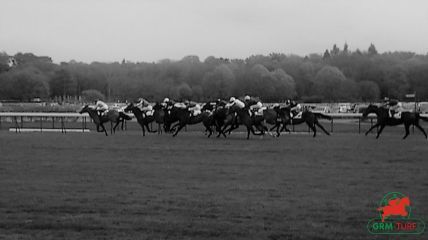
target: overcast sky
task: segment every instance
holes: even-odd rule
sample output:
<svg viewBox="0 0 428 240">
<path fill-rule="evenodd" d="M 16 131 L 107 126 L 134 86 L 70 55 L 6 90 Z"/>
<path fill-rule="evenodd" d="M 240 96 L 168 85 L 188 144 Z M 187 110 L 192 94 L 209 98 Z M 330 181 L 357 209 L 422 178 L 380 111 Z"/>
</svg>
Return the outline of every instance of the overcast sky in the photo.
<svg viewBox="0 0 428 240">
<path fill-rule="evenodd" d="M 202 61 L 208 56 L 232 58 L 245 58 L 254 54 L 268 54 L 272 52 L 291 53 L 303 56 L 312 53 L 322 53 L 336 43 L 341 49 L 346 41 L 352 51 L 356 49 L 366 50 L 373 42 L 379 51 L 411 51 L 423 54 L 428 53 L 428 0 L 422 0 L 36 0 L 0 0 L 1 5 L 0 22 L 0 51 L 6 51 L 10 56 L 20 52 L 29 52 L 52 57 L 55 62 L 74 60 L 86 62 L 99 61 L 107 62 L 120 61 L 124 58 L 131 61 L 156 61 L 167 58 L 178 60 L 187 55 L 198 55 Z"/>
</svg>

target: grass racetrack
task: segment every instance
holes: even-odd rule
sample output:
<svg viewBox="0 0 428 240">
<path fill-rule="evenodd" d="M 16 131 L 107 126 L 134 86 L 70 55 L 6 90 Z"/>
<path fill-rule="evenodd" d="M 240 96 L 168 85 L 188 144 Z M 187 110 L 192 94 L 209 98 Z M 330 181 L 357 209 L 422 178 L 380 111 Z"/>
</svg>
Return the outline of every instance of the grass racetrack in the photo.
<svg viewBox="0 0 428 240">
<path fill-rule="evenodd" d="M 368 220 L 378 216 L 377 208 L 381 199 L 387 192 L 398 191 L 410 196 L 413 216 L 428 221 L 428 141 L 418 132 L 409 136 L 407 140 L 401 140 L 402 130 L 396 132 L 386 130 L 378 141 L 371 135 L 367 136 L 348 133 L 334 133 L 329 137 L 321 133 L 316 139 L 307 134 L 285 134 L 279 138 L 265 137 L 253 137 L 248 142 L 243 134 L 233 134 L 227 139 L 207 138 L 200 132 L 185 132 L 174 138 L 169 135 L 150 135 L 142 137 L 141 132 L 131 130 L 107 137 L 100 133 L 28 133 L 16 134 L 0 130 L 0 239 L 363 239 L 384 239 L 388 237 L 370 235 L 366 228 Z M 404 239 L 427 239 L 427 232 L 422 235 Z"/>
</svg>

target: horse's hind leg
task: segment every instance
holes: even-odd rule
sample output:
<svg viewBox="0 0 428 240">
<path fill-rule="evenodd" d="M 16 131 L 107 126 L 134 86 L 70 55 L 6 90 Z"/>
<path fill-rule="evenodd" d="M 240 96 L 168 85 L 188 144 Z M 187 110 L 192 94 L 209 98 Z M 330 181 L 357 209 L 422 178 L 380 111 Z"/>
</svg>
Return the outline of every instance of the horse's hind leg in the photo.
<svg viewBox="0 0 428 240">
<path fill-rule="evenodd" d="M 415 126 L 424 134 L 425 138 L 428 138 L 426 133 L 424 129 L 418 124 L 420 123 L 416 123 Z"/>
<path fill-rule="evenodd" d="M 173 135 L 174 138 L 178 133 L 185 125 L 186 124 L 180 124 L 176 131 Z"/>
<path fill-rule="evenodd" d="M 146 127 L 148 131 L 148 132 L 153 133 L 157 132 L 157 131 L 150 128 L 148 123 L 147 122 Z"/>
<path fill-rule="evenodd" d="M 405 124 L 405 134 L 402 139 L 404 139 L 402 140 L 406 139 L 409 134 L 409 130 L 410 124 Z"/>
<path fill-rule="evenodd" d="M 116 130 L 116 129 L 120 123 L 120 121 L 117 121 L 114 127 L 113 128 L 113 132 L 117 131 Z M 123 129 L 122 128 L 122 130 L 123 130 Z"/>
<path fill-rule="evenodd" d="M 320 129 L 324 131 L 325 134 L 329 135 L 331 134 L 327 131 L 326 130 L 319 122 L 315 122 L 315 123 Z"/>
<path fill-rule="evenodd" d="M 143 133 L 143 136 L 145 136 L 145 128 L 144 124 L 140 123 L 141 128 Z"/>
<path fill-rule="evenodd" d="M 312 125 L 310 122 L 306 122 L 306 123 L 308 126 L 313 132 L 313 137 L 316 137 L 316 128 L 314 122 Z"/>
<path fill-rule="evenodd" d="M 381 125 L 381 126 L 378 132 L 377 133 L 376 139 L 378 139 L 381 133 L 385 127 L 385 125 Z"/>
<path fill-rule="evenodd" d="M 158 123 L 158 135 L 161 135 L 162 131 L 162 128 L 160 123 Z"/>
<path fill-rule="evenodd" d="M 102 131 L 100 132 L 105 132 L 105 135 L 108 136 L 107 131 L 103 124 L 100 124 L 101 128 L 102 126 Z"/>
<path fill-rule="evenodd" d="M 366 131 L 365 135 L 367 136 L 369 132 L 373 131 L 372 130 L 380 125 L 381 124 L 377 123 L 371 127 L 368 131 Z"/>
<path fill-rule="evenodd" d="M 207 126 L 209 127 L 206 127 L 206 131 L 208 131 L 209 132 L 207 137 L 210 138 L 211 134 L 212 136 L 213 130 L 212 131 L 211 126 Z"/>
</svg>

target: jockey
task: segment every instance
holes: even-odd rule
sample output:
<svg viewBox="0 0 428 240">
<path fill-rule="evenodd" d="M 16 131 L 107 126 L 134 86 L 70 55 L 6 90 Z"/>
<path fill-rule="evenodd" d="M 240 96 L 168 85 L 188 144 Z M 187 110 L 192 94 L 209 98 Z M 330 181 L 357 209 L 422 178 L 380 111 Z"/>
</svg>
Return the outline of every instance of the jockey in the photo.
<svg viewBox="0 0 428 240">
<path fill-rule="evenodd" d="M 227 103 L 228 105 L 227 101 L 221 99 L 217 99 L 215 103 L 215 109 L 222 108 L 222 107 L 226 107 Z"/>
<path fill-rule="evenodd" d="M 261 111 L 263 106 L 261 102 L 256 100 L 256 99 L 251 98 L 250 96 L 246 95 L 244 98 L 245 103 L 248 108 L 249 106 L 249 109 L 254 116 L 255 111 L 256 112 Z"/>
<path fill-rule="evenodd" d="M 394 99 L 390 99 L 387 97 L 385 97 L 384 102 L 382 106 L 388 109 L 389 117 L 391 118 L 395 116 L 393 115 L 402 111 L 402 105 L 399 101 Z"/>
<path fill-rule="evenodd" d="M 289 100 L 291 99 L 287 100 L 287 104 L 290 108 L 290 113 L 292 118 L 295 117 L 296 117 L 302 112 L 302 108 L 300 104 L 298 104 L 293 100 Z"/>
<path fill-rule="evenodd" d="M 143 98 L 139 98 L 137 104 L 136 102 L 136 107 L 137 107 L 144 113 L 142 114 L 148 115 L 152 112 L 153 108 L 148 101 Z"/>
<path fill-rule="evenodd" d="M 101 116 L 105 114 L 108 110 L 108 105 L 104 102 L 99 99 L 98 99 L 95 104 L 95 109 L 98 113 L 99 116 Z"/>
<path fill-rule="evenodd" d="M 201 114 L 201 110 L 202 108 L 200 104 L 195 102 L 189 101 L 187 99 L 186 104 L 188 109 L 191 113 L 193 116 L 197 116 L 197 115 Z"/>
<path fill-rule="evenodd" d="M 234 98 L 236 97 L 231 97 L 228 104 L 226 104 L 226 107 L 229 108 L 233 106 L 236 106 L 241 109 L 245 108 L 245 102 L 244 104 L 241 100 Z"/>
<path fill-rule="evenodd" d="M 163 106 L 169 109 L 173 107 L 171 106 L 174 106 L 175 102 L 169 99 L 170 98 L 165 98 L 162 103 Z"/>
</svg>

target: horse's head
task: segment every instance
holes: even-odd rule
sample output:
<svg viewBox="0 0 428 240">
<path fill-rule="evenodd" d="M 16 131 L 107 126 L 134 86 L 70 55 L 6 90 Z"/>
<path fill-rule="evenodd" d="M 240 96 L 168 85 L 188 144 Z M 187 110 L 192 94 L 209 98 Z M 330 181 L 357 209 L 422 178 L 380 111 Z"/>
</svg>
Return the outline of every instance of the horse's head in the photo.
<svg viewBox="0 0 428 240">
<path fill-rule="evenodd" d="M 364 109 L 362 116 L 363 118 L 367 118 L 368 114 L 373 113 L 377 113 L 379 107 L 375 105 L 371 104 L 370 103 L 367 107 L 367 108 Z"/>
<path fill-rule="evenodd" d="M 201 110 L 202 112 L 207 111 L 212 111 L 214 108 L 212 103 L 214 103 L 210 101 L 206 103 L 202 106 Z"/>
<path fill-rule="evenodd" d="M 157 101 L 153 107 L 154 110 L 157 111 L 164 109 L 164 106 L 160 103 L 158 102 Z"/>
<path fill-rule="evenodd" d="M 133 103 L 131 103 L 133 102 L 129 103 L 123 111 L 127 112 L 132 111 L 133 108 L 135 107 Z"/>
<path fill-rule="evenodd" d="M 86 106 L 83 106 L 79 112 L 81 114 L 88 111 L 89 107 L 89 105 L 84 105 Z"/>
</svg>

